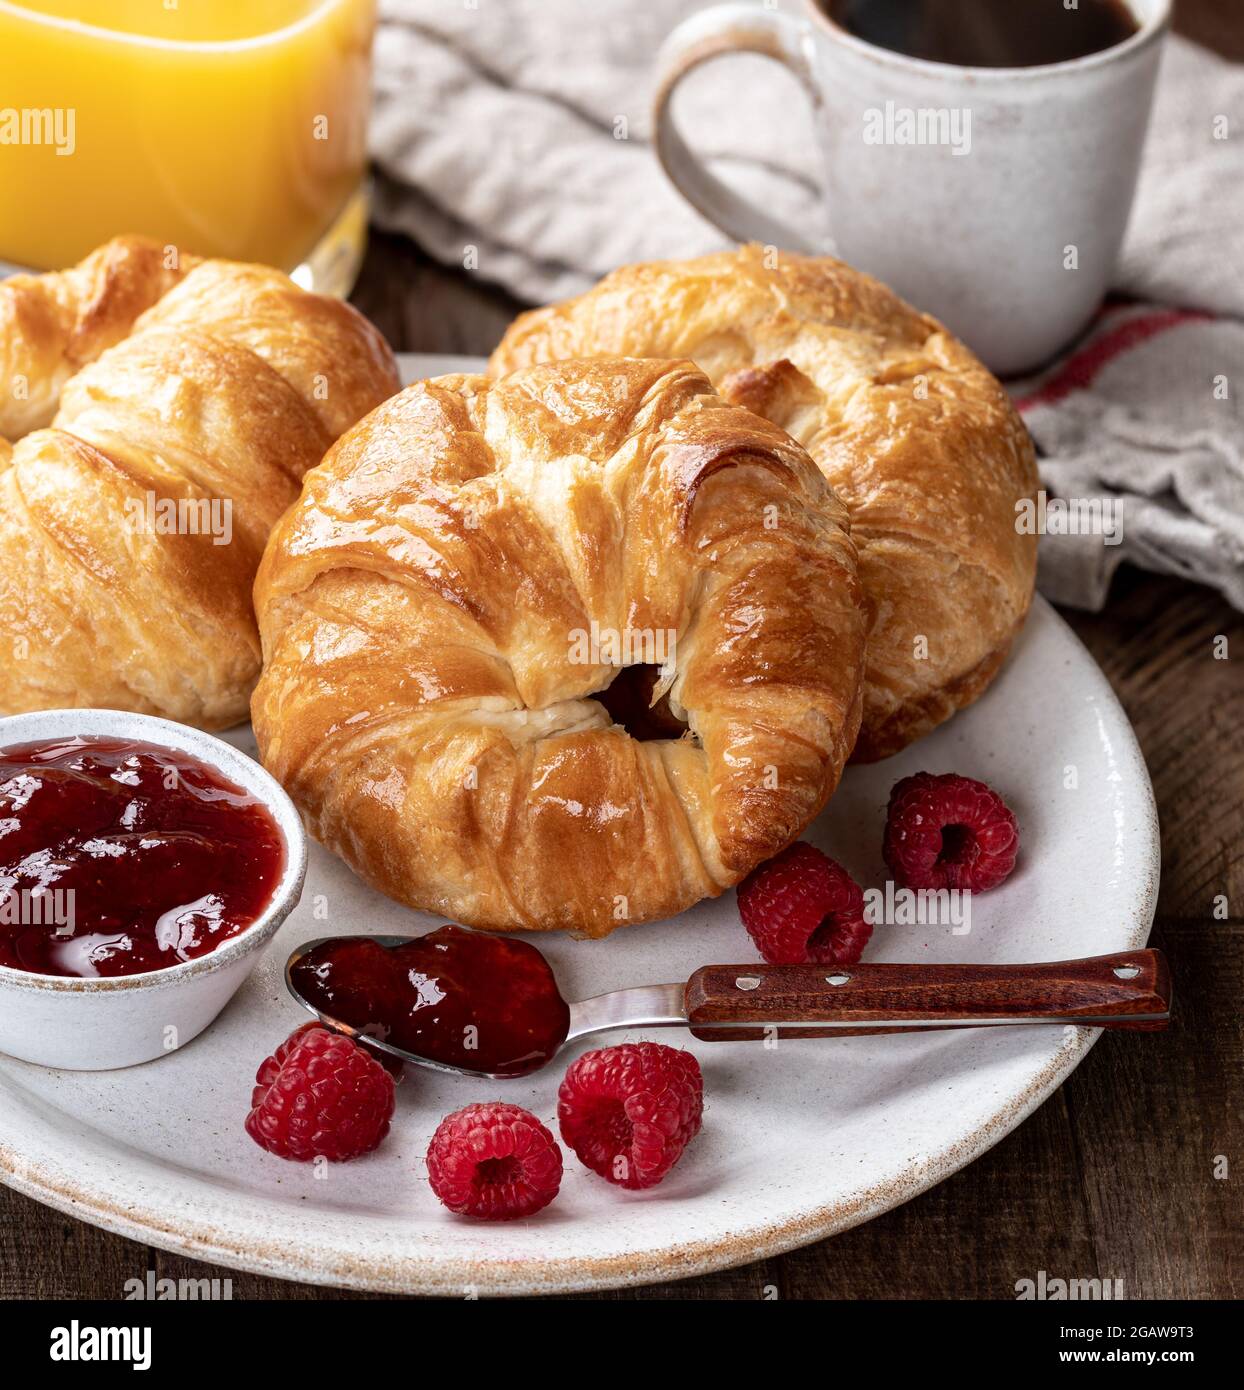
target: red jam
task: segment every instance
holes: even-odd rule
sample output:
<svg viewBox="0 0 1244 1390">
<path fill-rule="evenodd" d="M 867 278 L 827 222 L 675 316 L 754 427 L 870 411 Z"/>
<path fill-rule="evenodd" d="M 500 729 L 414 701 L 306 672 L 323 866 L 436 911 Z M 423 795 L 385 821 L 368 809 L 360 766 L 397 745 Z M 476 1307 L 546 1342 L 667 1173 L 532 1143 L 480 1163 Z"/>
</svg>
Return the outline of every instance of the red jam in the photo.
<svg viewBox="0 0 1244 1390">
<path fill-rule="evenodd" d="M 540 952 L 526 942 L 446 926 L 391 948 L 365 937 L 336 937 L 321 943 L 296 962 L 289 975 L 298 994 L 329 1018 L 433 1061 L 499 1076 L 522 1076 L 544 1065 L 558 1050 L 569 1031 L 569 1008 L 559 992 L 553 972 Z"/>
<path fill-rule="evenodd" d="M 263 803 L 196 758 L 144 743 L 97 738 L 72 738 L 0 751 L 0 965 L 46 974 L 92 978 L 148 973 L 203 956 L 256 921 L 269 902 L 285 863 L 280 832 Z"/>
</svg>

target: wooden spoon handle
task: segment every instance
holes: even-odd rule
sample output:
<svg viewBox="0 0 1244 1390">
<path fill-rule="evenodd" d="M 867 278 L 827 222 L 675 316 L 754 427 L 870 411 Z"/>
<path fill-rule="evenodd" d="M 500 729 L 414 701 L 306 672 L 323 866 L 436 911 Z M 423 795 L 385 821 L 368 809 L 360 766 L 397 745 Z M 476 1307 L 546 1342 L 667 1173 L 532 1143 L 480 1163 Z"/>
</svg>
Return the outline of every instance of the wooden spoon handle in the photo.
<svg viewBox="0 0 1244 1390">
<path fill-rule="evenodd" d="M 694 1036 L 706 1040 L 752 1040 L 769 1036 L 806 1037 L 918 1031 L 958 1027 L 1064 1023 L 1148 1031 L 1165 1028 L 1170 1016 L 1170 979 L 1166 961 L 1158 950 L 1140 950 L 1077 960 L 1023 964 L 860 964 L 843 968 L 808 965 L 710 965 L 695 972 L 685 986 L 686 1015 Z"/>
</svg>

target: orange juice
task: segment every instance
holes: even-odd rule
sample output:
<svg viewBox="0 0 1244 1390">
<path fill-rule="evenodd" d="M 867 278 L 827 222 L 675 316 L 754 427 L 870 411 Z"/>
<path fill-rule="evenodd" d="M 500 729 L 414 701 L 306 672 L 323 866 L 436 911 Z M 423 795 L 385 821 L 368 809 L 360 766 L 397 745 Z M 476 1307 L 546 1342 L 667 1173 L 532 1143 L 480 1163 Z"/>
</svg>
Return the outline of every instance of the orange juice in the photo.
<svg viewBox="0 0 1244 1390">
<path fill-rule="evenodd" d="M 43 269 L 68 265 L 117 232 L 141 232 L 194 253 L 265 262 L 289 270 L 299 265 L 357 201 L 365 170 L 374 0 L 0 0 L 0 260 Z"/>
</svg>

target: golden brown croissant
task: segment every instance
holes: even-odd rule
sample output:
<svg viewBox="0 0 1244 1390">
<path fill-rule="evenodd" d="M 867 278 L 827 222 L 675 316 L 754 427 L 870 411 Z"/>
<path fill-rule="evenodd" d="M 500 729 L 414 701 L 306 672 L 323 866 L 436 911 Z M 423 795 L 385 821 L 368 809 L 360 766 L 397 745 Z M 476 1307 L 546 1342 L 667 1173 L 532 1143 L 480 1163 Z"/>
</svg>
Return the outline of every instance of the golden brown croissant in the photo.
<svg viewBox="0 0 1244 1390">
<path fill-rule="evenodd" d="M 180 269 L 167 268 L 161 249 L 136 237 L 104 246 L 72 271 L 0 281 L 0 430 L 17 442 L 0 447 L 0 630 L 11 647 L 0 663 L 0 714 L 60 706 L 113 706 L 219 728 L 243 720 L 261 658 L 249 592 L 271 526 L 297 496 L 301 479 L 341 432 L 399 387 L 394 359 L 380 336 L 353 308 L 301 291 L 281 273 L 262 267 L 184 258 Z"/>
<path fill-rule="evenodd" d="M 692 363 L 617 360 L 554 364 L 505 377 L 449 376 L 411 386 L 352 429 L 306 479 L 302 496 L 273 532 L 254 589 L 266 665 L 251 706 L 262 758 L 296 800 L 315 835 L 382 891 L 413 906 L 492 930 L 564 928 L 599 937 L 621 924 L 666 916 L 720 891 L 799 834 L 833 790 L 857 732 L 865 616 L 845 514 L 805 451 L 767 421 L 721 401 Z M 646 705 L 667 690 L 665 723 L 685 736 L 641 739 L 610 719 L 611 681 L 643 664 L 665 669 Z"/>
<path fill-rule="evenodd" d="M 113 239 L 67 270 L 39 275 L 15 275 L 0 282 L 0 435 L 11 441 L 52 422 L 63 386 L 72 375 L 130 333 L 137 318 L 199 263 L 199 258 L 181 254 L 145 238 L 130 236 Z"/>
<path fill-rule="evenodd" d="M 1035 578 L 1036 538 L 1016 533 L 1016 502 L 1033 494 L 1038 478 L 1030 438 L 1000 385 L 959 341 L 875 280 L 829 258 L 812 258 L 750 246 L 698 259 L 626 266 L 577 299 L 523 315 L 511 326 L 489 366 L 498 375 L 535 362 L 613 354 L 690 357 L 706 372 L 725 398 L 748 406 L 785 429 L 807 448 L 848 508 L 872 621 L 868 645 L 862 729 L 854 757 L 868 761 L 897 751 L 976 698 L 995 675 L 1027 613 Z"/>
</svg>

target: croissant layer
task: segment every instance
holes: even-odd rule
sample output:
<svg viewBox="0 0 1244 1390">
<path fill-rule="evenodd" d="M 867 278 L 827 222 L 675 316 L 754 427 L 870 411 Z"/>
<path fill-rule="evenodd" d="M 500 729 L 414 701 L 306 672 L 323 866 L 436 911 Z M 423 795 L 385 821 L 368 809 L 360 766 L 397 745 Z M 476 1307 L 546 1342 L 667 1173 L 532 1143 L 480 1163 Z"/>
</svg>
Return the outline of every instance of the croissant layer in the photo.
<svg viewBox="0 0 1244 1390">
<path fill-rule="evenodd" d="M 865 611 L 844 510 L 805 451 L 770 422 L 722 400 L 690 362 L 599 360 L 534 367 L 500 380 L 456 375 L 415 384 L 386 403 L 336 443 L 269 540 L 254 591 L 266 666 L 251 706 L 262 758 L 297 801 L 314 833 L 379 889 L 411 905 L 491 930 L 564 928 L 598 937 L 623 924 L 667 916 L 720 891 L 802 832 L 833 790 L 858 731 Z M 631 666 L 658 667 L 649 705 L 663 695 L 680 736 L 640 737 L 612 718 L 601 697 Z"/>
<path fill-rule="evenodd" d="M 141 238 L 119 238 L 67 272 L 0 281 L 0 353 L 10 390 L 0 390 L 0 429 L 15 443 L 0 442 L 0 629 L 12 648 L 0 666 L 0 714 L 62 706 L 104 706 L 152 713 L 213 729 L 242 721 L 261 662 L 251 600 L 254 575 L 270 529 L 298 494 L 302 478 L 341 432 L 398 388 L 396 364 L 378 333 L 351 307 L 301 291 L 284 274 L 262 267 L 175 257 Z"/>
<path fill-rule="evenodd" d="M 848 509 L 871 619 L 861 733 L 854 757 L 868 761 L 897 751 L 979 696 L 1001 664 L 1030 606 L 1035 576 L 1036 537 L 1016 532 L 1016 503 L 1036 492 L 1037 475 L 1031 439 L 1001 386 L 962 343 L 878 282 L 837 261 L 751 246 L 702 258 L 624 266 L 581 297 L 520 316 L 491 358 L 490 370 L 499 375 L 540 361 L 615 355 L 693 358 L 726 399 L 747 406 L 785 429 L 808 450 Z"/>
</svg>

